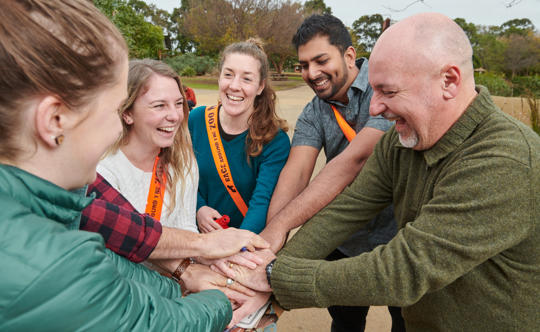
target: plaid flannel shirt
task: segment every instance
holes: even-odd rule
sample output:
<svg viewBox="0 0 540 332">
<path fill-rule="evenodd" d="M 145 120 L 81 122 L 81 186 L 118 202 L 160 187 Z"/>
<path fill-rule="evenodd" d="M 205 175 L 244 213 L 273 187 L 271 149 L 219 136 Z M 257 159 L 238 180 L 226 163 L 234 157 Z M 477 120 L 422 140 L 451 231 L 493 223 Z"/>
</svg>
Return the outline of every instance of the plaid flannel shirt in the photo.
<svg viewBox="0 0 540 332">
<path fill-rule="evenodd" d="M 162 233 L 162 228 L 161 223 L 148 215 L 139 213 L 128 201 L 99 174 L 97 174 L 97 178 L 88 188 L 88 195 L 95 192 L 96 198 L 82 213 L 80 229 L 87 231 L 100 233 L 103 237 L 107 248 L 135 263 L 141 262 L 147 259 L 156 246 Z"/>
</svg>

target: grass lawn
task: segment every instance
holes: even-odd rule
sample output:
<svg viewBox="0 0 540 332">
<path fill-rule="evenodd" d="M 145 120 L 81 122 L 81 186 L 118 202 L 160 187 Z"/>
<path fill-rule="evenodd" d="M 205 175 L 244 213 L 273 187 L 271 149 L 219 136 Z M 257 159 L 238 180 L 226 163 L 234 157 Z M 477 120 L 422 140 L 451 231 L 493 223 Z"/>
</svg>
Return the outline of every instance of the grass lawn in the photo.
<svg viewBox="0 0 540 332">
<path fill-rule="evenodd" d="M 218 88 L 217 82 L 219 77 L 215 76 L 204 75 L 206 76 L 183 77 L 181 78 L 182 82 L 188 86 L 193 88 L 200 89 L 217 90 Z M 305 84 L 302 78 L 299 74 L 293 73 L 287 73 L 287 80 L 277 81 L 271 81 L 271 85 L 276 91 L 292 89 Z"/>
</svg>

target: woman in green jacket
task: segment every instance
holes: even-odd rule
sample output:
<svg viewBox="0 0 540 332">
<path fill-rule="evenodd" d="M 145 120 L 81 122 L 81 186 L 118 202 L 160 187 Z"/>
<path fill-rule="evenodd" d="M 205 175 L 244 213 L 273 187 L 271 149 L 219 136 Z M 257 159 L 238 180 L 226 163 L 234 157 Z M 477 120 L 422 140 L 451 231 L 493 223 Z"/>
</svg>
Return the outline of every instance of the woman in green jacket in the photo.
<svg viewBox="0 0 540 332">
<path fill-rule="evenodd" d="M 2 265 L 2 276 L 0 280 L 0 331 L 68 331 L 83 330 L 116 331 L 222 331 L 232 317 L 231 303 L 221 291 L 209 290 L 183 297 L 178 284 L 106 250 L 100 234 L 78 231 L 80 213 L 92 200 L 78 189 L 95 180 L 96 166 L 102 154 L 118 138 L 122 128 L 116 111 L 127 95 L 127 47 L 120 33 L 88 0 L 28 0 L 0 3 L 0 261 Z"/>
</svg>

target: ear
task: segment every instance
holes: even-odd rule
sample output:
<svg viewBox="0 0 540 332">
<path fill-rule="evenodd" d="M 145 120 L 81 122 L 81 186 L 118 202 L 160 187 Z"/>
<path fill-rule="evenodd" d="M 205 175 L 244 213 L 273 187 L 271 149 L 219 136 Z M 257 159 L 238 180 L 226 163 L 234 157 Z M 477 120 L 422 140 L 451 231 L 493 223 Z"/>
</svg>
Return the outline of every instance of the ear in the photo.
<svg viewBox="0 0 540 332">
<path fill-rule="evenodd" d="M 55 139 L 57 137 L 64 134 L 65 130 L 69 128 L 74 116 L 72 113 L 58 97 L 52 96 L 47 96 L 37 102 L 35 114 L 35 125 L 37 137 L 47 146 L 53 148 L 57 146 Z"/>
<path fill-rule="evenodd" d="M 349 46 L 345 51 L 344 54 L 344 58 L 346 63 L 349 68 L 354 68 L 355 65 L 356 67 L 356 51 L 353 46 Z"/>
<path fill-rule="evenodd" d="M 132 125 L 134 122 L 132 115 L 130 110 L 125 110 L 122 114 L 122 118 L 124 122 L 128 125 Z"/>
<path fill-rule="evenodd" d="M 259 96 L 262 92 L 264 89 L 266 85 L 266 82 L 265 81 L 261 81 L 261 83 L 257 91 L 257 96 Z"/>
<path fill-rule="evenodd" d="M 462 80 L 460 69 L 455 65 L 446 65 L 441 72 L 443 97 L 446 100 L 455 98 L 458 93 L 459 88 Z"/>
</svg>

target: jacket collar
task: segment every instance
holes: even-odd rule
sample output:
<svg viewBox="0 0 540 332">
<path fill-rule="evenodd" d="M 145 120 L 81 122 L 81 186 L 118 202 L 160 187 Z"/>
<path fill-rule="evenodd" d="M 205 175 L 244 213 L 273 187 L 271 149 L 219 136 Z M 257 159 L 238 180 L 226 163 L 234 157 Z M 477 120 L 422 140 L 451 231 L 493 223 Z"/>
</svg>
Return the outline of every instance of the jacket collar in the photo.
<svg viewBox="0 0 540 332">
<path fill-rule="evenodd" d="M 85 188 L 70 192 L 52 183 L 18 168 L 8 165 L 0 164 L 0 195 L 7 196 L 28 208 L 35 214 L 54 220 L 65 225 L 71 229 L 78 228 L 78 224 L 80 216 L 82 210 L 92 202 L 93 198 L 89 197 L 85 197 Z"/>
</svg>

